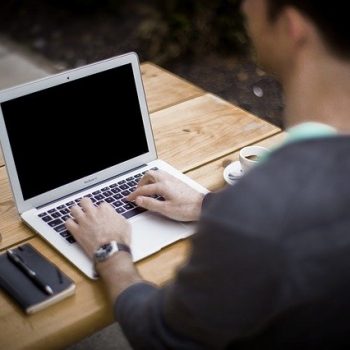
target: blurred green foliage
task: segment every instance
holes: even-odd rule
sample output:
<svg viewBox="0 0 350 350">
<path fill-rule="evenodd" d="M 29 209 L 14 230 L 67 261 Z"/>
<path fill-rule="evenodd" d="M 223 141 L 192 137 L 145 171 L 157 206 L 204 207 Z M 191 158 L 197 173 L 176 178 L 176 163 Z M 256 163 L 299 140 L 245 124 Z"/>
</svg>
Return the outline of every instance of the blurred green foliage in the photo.
<svg viewBox="0 0 350 350">
<path fill-rule="evenodd" d="M 204 0 L 200 1 L 192 0 L 151 0 L 154 10 L 150 15 L 141 25 L 139 29 L 139 34 L 142 39 L 143 45 L 149 50 L 150 56 L 154 56 L 158 57 L 160 61 L 168 61 L 183 55 L 191 56 L 206 55 L 213 51 L 219 52 L 222 54 L 233 53 L 237 55 L 246 53 L 249 47 L 247 36 L 244 29 L 243 20 L 240 11 L 240 0 Z"/>
<path fill-rule="evenodd" d="M 224 54 L 234 53 L 236 55 L 247 53 L 249 47 L 247 36 L 244 29 L 242 16 L 239 8 L 242 0 L 147 0 L 133 4 L 143 7 L 145 16 L 136 29 L 139 37 L 143 52 L 146 52 L 148 57 L 157 57 L 158 63 L 168 62 L 181 56 L 197 56 L 206 55 L 214 51 Z M 50 0 L 65 6 L 69 6 L 73 9 L 85 12 L 92 12 L 102 8 L 109 11 L 119 12 L 125 0 Z"/>
</svg>

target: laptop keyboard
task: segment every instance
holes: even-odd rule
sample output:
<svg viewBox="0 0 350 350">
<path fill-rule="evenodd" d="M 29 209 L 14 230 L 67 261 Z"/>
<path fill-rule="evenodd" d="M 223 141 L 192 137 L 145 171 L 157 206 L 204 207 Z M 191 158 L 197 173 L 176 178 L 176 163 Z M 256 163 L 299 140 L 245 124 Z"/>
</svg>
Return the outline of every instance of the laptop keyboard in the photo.
<svg viewBox="0 0 350 350">
<path fill-rule="evenodd" d="M 70 243 L 74 243 L 76 242 L 74 238 L 66 228 L 64 222 L 73 216 L 70 215 L 70 208 L 75 205 L 80 205 L 80 200 L 84 197 L 89 197 L 96 207 L 97 206 L 104 202 L 111 204 L 115 208 L 116 212 L 128 219 L 145 211 L 146 209 L 139 207 L 135 203 L 127 201 L 125 197 L 135 190 L 138 183 L 146 171 L 134 175 L 107 186 L 75 199 L 44 212 L 38 214 L 39 217 L 65 239 Z M 154 198 L 162 200 L 162 197 L 155 195 Z M 151 170 L 157 170 L 156 167 Z"/>
</svg>

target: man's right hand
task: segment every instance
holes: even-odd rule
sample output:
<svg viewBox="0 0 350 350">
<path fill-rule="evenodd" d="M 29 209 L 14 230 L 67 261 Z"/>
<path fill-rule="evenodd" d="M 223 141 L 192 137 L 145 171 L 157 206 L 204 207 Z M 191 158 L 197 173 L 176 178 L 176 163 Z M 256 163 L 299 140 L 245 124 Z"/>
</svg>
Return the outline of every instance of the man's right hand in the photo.
<svg viewBox="0 0 350 350">
<path fill-rule="evenodd" d="M 136 204 L 151 211 L 159 213 L 174 220 L 183 221 L 197 221 L 199 220 L 204 194 L 197 191 L 177 178 L 162 170 L 149 170 L 141 179 L 135 191 L 129 195 L 127 199 L 130 201 L 135 201 Z M 164 198 L 163 200 L 152 198 L 152 196 L 158 195 Z"/>
</svg>

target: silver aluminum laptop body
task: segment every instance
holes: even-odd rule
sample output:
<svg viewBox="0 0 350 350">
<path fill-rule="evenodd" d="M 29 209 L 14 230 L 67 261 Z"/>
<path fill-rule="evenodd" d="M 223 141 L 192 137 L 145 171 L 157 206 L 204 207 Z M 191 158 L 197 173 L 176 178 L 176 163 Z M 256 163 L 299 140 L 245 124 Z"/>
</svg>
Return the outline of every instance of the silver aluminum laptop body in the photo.
<svg viewBox="0 0 350 350">
<path fill-rule="evenodd" d="M 97 278 L 92 262 L 76 243 L 70 243 L 39 217 L 38 215 L 128 178 L 133 175 L 154 167 L 165 170 L 204 194 L 207 190 L 168 164 L 157 157 L 137 54 L 130 53 L 91 64 L 8 89 L 0 91 L 0 139 L 9 178 L 17 209 L 23 221 L 32 228 L 90 278 Z M 191 223 L 179 223 L 147 211 L 129 219 L 132 225 L 132 249 L 135 262 L 180 239 L 187 237 L 195 231 L 195 225 Z M 123 144 L 121 140 L 126 138 L 130 141 Z"/>
</svg>

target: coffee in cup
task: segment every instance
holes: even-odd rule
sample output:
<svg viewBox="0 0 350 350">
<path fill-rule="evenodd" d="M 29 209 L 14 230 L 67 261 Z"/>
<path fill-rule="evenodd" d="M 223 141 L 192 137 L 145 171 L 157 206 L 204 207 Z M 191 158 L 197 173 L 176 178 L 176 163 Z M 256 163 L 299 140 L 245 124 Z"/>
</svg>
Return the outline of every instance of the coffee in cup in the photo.
<svg viewBox="0 0 350 350">
<path fill-rule="evenodd" d="M 239 153 L 239 161 L 244 174 L 245 173 L 246 173 L 252 168 L 265 156 L 268 151 L 268 149 L 260 146 L 246 146 L 241 149 Z"/>
</svg>

